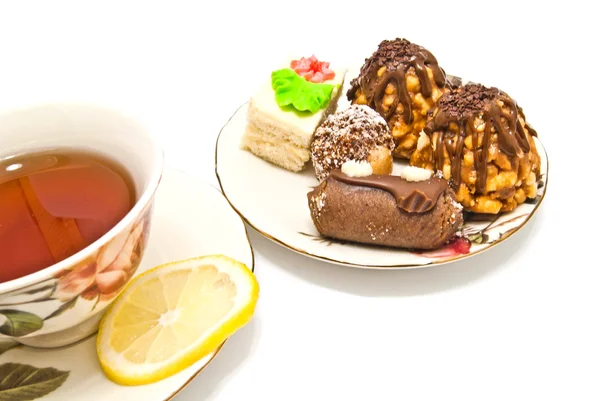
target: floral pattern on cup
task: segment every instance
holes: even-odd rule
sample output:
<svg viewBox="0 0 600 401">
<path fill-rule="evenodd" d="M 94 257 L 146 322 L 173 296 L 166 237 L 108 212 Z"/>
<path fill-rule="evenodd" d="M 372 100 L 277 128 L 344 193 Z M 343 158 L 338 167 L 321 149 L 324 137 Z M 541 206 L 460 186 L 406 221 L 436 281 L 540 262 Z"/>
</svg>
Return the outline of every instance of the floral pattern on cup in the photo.
<svg viewBox="0 0 600 401">
<path fill-rule="evenodd" d="M 141 248 L 140 240 L 147 224 L 146 219 L 142 221 L 130 231 L 116 237 L 103 248 L 99 252 L 94 260 L 71 269 L 60 272 L 56 277 L 58 281 L 57 287 L 53 296 L 63 301 L 67 301 L 79 295 L 88 300 L 99 299 L 100 301 L 111 299 L 120 291 L 135 272 L 139 264 Z"/>
<path fill-rule="evenodd" d="M 149 235 L 152 205 L 148 206 L 141 218 L 128 229 L 116 236 L 89 258 L 73 267 L 58 272 L 54 277 L 39 283 L 0 295 L 0 338 L 4 336 L 17 338 L 32 334 L 44 334 L 63 330 L 73 326 L 73 320 L 83 321 L 97 313 L 117 296 L 137 270 L 141 261 Z M 79 302 L 89 304 L 77 310 L 77 317 L 55 320 L 75 308 Z"/>
</svg>

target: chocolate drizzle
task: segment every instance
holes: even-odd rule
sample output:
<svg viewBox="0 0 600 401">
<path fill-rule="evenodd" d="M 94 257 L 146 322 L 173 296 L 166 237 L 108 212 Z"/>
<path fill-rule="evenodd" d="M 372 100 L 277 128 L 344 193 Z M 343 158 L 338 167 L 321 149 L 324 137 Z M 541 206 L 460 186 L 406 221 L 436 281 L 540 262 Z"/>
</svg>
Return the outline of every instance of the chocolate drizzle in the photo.
<svg viewBox="0 0 600 401">
<path fill-rule="evenodd" d="M 438 66 L 436 58 L 427 50 L 404 39 L 396 39 L 391 41 L 387 40 L 382 41 L 377 50 L 365 63 L 361 69 L 359 76 L 351 81 L 351 88 L 346 95 L 351 102 L 359 88 L 363 91 L 369 106 L 377 111 L 389 122 L 401 102 L 403 106 L 403 119 L 408 124 L 413 122 L 411 99 L 406 84 L 406 74 L 410 67 L 413 68 L 421 84 L 421 94 L 428 99 L 432 94 L 432 84 L 427 71 L 427 66 L 431 69 L 435 83 L 441 88 L 446 85 L 446 77 L 444 71 Z M 388 83 L 395 87 L 397 95 L 387 111 L 384 107 L 383 100 Z M 378 73 L 381 67 L 386 67 L 382 77 L 378 80 Z"/>
<path fill-rule="evenodd" d="M 522 112 L 515 102 L 506 94 L 496 88 L 487 88 L 478 84 L 468 84 L 460 88 L 451 90 L 440 98 L 438 104 L 438 112 L 428 123 L 424 129 L 427 134 L 439 133 L 434 154 L 434 167 L 440 169 L 444 166 L 445 149 L 451 161 L 451 171 L 453 183 L 457 188 L 461 182 L 461 164 L 465 138 L 471 136 L 474 150 L 474 166 L 477 173 L 476 190 L 481 193 L 485 192 L 487 176 L 487 162 L 493 133 L 492 126 L 497 136 L 498 146 L 501 151 L 511 158 L 530 151 L 530 146 L 524 129 L 518 117 Z M 475 129 L 474 125 L 477 118 L 482 120 L 485 125 L 484 132 L 480 133 Z M 454 122 L 458 127 L 458 136 L 449 128 Z M 483 135 L 479 147 L 480 135 Z"/>
<path fill-rule="evenodd" d="M 334 170 L 330 173 L 330 177 L 338 181 L 349 185 L 362 186 L 380 189 L 389 192 L 396 200 L 399 208 L 409 213 L 424 213 L 434 208 L 440 195 L 446 191 L 449 187 L 447 181 L 437 177 L 431 177 L 428 181 L 414 182 L 408 181 L 398 176 L 388 175 L 372 175 L 365 177 L 351 177 L 343 173 L 339 170 Z"/>
</svg>

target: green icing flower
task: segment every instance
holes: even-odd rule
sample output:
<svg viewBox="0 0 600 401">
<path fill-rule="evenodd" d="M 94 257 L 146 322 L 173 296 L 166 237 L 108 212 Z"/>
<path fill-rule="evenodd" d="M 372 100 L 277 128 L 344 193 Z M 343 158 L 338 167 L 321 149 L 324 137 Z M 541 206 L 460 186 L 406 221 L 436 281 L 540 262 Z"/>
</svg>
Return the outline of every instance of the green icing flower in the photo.
<svg viewBox="0 0 600 401">
<path fill-rule="evenodd" d="M 330 102 L 334 86 L 330 84 L 309 82 L 304 78 L 300 76 L 292 69 L 284 68 L 273 72 L 271 77 L 272 87 L 275 92 L 276 103 L 282 108 L 290 106 L 301 112 L 307 111 L 313 114 L 326 107 Z"/>
</svg>

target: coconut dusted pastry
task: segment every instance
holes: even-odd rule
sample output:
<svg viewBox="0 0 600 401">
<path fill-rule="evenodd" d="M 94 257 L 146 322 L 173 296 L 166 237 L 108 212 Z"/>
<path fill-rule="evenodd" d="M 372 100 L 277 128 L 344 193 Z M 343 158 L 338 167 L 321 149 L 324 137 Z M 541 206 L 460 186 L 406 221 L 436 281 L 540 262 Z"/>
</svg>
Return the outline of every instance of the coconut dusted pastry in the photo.
<svg viewBox="0 0 600 401">
<path fill-rule="evenodd" d="M 478 84 L 468 84 L 462 87 L 452 90 L 443 96 L 425 128 L 417 148 L 410 161 L 410 165 L 441 171 L 446 179 L 450 180 L 458 200 L 466 210 L 477 213 L 495 214 L 512 210 L 528 198 L 535 198 L 537 191 L 537 183 L 540 177 L 540 158 L 533 139 L 537 134 L 526 122 L 522 109 L 505 93 L 496 88 L 488 88 Z"/>
<path fill-rule="evenodd" d="M 405 39 L 383 40 L 377 49 L 361 68 L 359 76 L 351 81 L 351 87 L 347 94 L 348 100 L 357 104 L 366 104 L 381 114 L 388 123 L 396 144 L 393 157 L 409 159 L 416 147 L 419 134 L 426 122 L 428 112 L 442 95 L 448 85 L 444 71 L 439 67 L 436 58 L 427 50 Z"/>
<path fill-rule="evenodd" d="M 308 194 L 308 203 L 313 223 L 321 235 L 328 237 L 359 243 L 414 249 L 437 249 L 453 238 L 462 222 L 462 207 L 455 200 L 454 193 L 447 181 L 439 177 L 412 171 L 406 175 L 409 180 L 399 176 L 388 175 L 350 176 L 339 170 L 333 170 L 327 179 Z M 425 180 L 418 180 L 428 176 Z"/>
<path fill-rule="evenodd" d="M 386 122 L 378 113 L 366 106 L 360 105 L 353 105 L 348 108 L 331 115 L 317 128 L 314 139 L 311 145 L 311 158 L 318 180 L 321 181 L 327 178 L 331 170 L 340 169 L 345 162 L 349 161 L 369 163 L 374 174 L 391 174 L 393 165 L 392 151 L 394 147 L 394 142 Z"/>
</svg>

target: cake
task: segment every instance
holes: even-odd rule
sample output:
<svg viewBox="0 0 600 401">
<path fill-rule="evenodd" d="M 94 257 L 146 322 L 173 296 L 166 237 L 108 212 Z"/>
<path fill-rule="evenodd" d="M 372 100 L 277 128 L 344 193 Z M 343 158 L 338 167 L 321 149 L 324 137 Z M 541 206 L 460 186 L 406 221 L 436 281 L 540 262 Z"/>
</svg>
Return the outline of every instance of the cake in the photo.
<svg viewBox="0 0 600 401">
<path fill-rule="evenodd" d="M 488 88 L 482 85 L 469 83 L 461 87 L 453 89 L 440 98 L 437 106 L 433 111 L 418 142 L 417 148 L 410 159 L 410 165 L 442 172 L 443 177 L 450 181 L 456 193 L 457 200 L 463 205 L 465 210 L 476 213 L 494 214 L 510 211 L 537 194 L 537 184 L 540 177 L 540 159 L 533 137 L 538 135 L 529 125 L 522 110 L 510 96 L 496 88 Z"/>
<path fill-rule="evenodd" d="M 381 114 L 387 121 L 396 144 L 393 154 L 396 158 L 409 159 L 417 144 L 418 137 L 426 122 L 428 112 L 447 89 L 449 82 L 447 82 L 445 72 L 439 67 L 436 59 L 428 50 L 405 39 L 383 40 L 372 56 L 365 61 L 358 76 L 351 81 L 351 87 L 346 94 L 351 103 L 367 105 Z"/>
<path fill-rule="evenodd" d="M 352 105 L 347 108 L 330 115 L 326 119 L 317 129 L 311 147 L 311 158 L 318 181 L 322 181 L 327 178 L 331 170 L 341 169 L 345 162 L 351 161 L 356 163 L 367 162 L 373 174 L 388 174 L 392 173 L 393 163 L 392 152 L 394 148 L 394 142 L 386 121 L 375 111 L 364 105 Z"/>
<path fill-rule="evenodd" d="M 409 170 L 404 176 L 384 175 L 357 175 L 347 174 L 340 170 L 332 170 L 327 179 L 322 182 L 313 190 L 308 193 L 308 204 L 312 220 L 319 233 L 323 236 L 346 241 L 373 245 L 412 249 L 435 249 L 439 248 L 454 238 L 463 221 L 462 208 L 455 200 L 454 192 L 446 180 L 434 175 L 429 171 L 413 171 Z"/>
<path fill-rule="evenodd" d="M 253 95 L 250 100 L 247 113 L 247 123 L 241 144 L 242 148 L 275 165 L 294 172 L 302 171 L 310 158 L 310 147 L 315 130 L 328 115 L 335 112 L 346 74 L 346 69 L 331 69 L 328 62 L 319 61 L 316 56 L 307 58 L 293 59 L 283 64 L 280 69 L 272 72 L 271 79 L 263 84 Z"/>
</svg>

